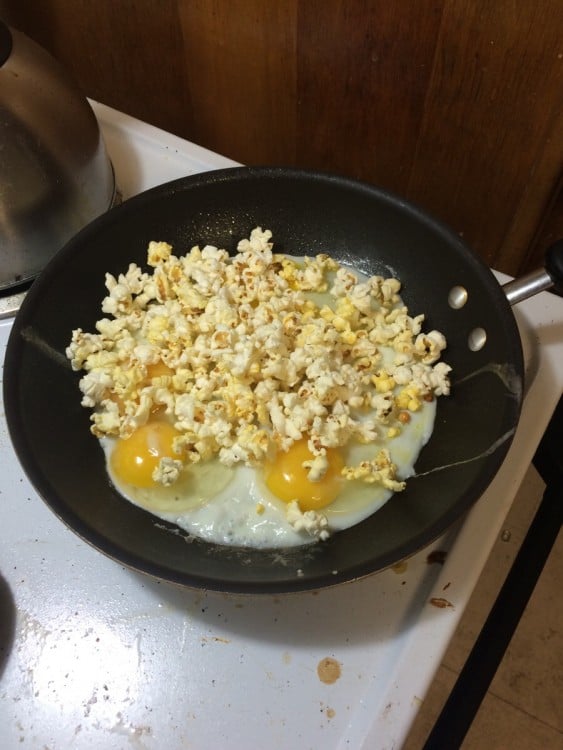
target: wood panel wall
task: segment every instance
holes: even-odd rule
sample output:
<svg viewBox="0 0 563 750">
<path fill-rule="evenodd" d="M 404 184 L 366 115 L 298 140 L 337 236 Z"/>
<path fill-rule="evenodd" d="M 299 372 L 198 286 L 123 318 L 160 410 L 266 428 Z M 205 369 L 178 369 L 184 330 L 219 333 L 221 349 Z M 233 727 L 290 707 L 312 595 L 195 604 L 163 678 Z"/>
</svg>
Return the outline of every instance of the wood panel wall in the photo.
<svg viewBox="0 0 563 750">
<path fill-rule="evenodd" d="M 537 260 L 537 239 L 556 201 L 563 168 L 563 2 L 555 0 L 197 0 L 0 0 L 0 17 L 38 41 L 68 68 L 88 96 L 244 163 L 293 165 L 326 169 L 367 180 L 411 199 L 452 226 L 490 265 L 515 275 Z"/>
</svg>

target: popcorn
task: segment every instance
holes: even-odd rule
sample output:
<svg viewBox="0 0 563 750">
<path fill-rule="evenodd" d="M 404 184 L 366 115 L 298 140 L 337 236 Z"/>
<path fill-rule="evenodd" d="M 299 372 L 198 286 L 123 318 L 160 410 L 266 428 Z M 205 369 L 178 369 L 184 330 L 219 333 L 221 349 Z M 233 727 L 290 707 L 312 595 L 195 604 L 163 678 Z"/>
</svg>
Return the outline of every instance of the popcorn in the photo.
<svg viewBox="0 0 563 750">
<path fill-rule="evenodd" d="M 434 330 L 426 334 L 419 334 L 416 339 L 414 345 L 415 350 L 420 357 L 423 364 L 431 364 L 437 361 L 441 354 L 442 350 L 446 348 L 446 340 L 442 333 Z"/>
<path fill-rule="evenodd" d="M 95 370 L 86 374 L 82 380 L 81 388 L 83 395 L 81 403 L 83 406 L 93 408 L 96 404 L 102 400 L 107 391 L 111 386 L 113 381 L 110 375 L 102 370 Z"/>
<path fill-rule="evenodd" d="M 165 486 L 169 486 L 176 481 L 183 467 L 182 461 L 165 457 L 163 457 L 154 471 L 152 475 L 153 480 Z"/>
<path fill-rule="evenodd" d="M 357 467 L 345 467 L 343 470 L 343 476 L 348 479 L 361 479 L 369 483 L 376 483 L 380 484 L 384 487 L 395 492 L 404 490 L 405 482 L 396 480 L 396 468 L 391 461 L 389 452 L 382 449 L 372 461 L 362 461 Z"/>
<path fill-rule="evenodd" d="M 329 538 L 330 534 L 328 527 L 328 520 L 325 515 L 313 510 L 302 512 L 297 501 L 293 501 L 287 505 L 286 512 L 286 518 L 288 522 L 296 532 L 304 531 L 314 538 L 324 541 Z"/>
<path fill-rule="evenodd" d="M 163 460 L 155 472 L 157 482 L 167 485 L 175 481 L 184 464 L 215 458 L 227 465 L 261 463 L 273 450 L 288 449 L 294 442 L 306 438 L 313 457 L 306 465 L 310 481 L 319 481 L 327 471 L 326 448 L 342 448 L 352 441 L 363 443 L 395 438 L 424 401 L 449 393 L 449 365 L 439 360 L 447 342 L 439 331 L 422 332 L 423 315 L 410 316 L 399 295 L 401 283 L 396 279 L 377 276 L 363 280 L 325 254 L 299 259 L 274 253 L 271 231 L 256 227 L 247 239 L 240 240 L 234 257 L 214 245 L 196 246 L 179 258 L 169 243 L 151 240 L 146 254 L 151 274 L 132 263 L 124 274 L 105 276 L 107 293 L 94 334 L 76 328 L 66 352 L 74 370 L 85 370 L 80 382 L 83 406 L 93 409 L 91 431 L 97 436 L 126 437 L 158 410 L 170 419 L 180 434 L 174 445 L 183 458 Z M 403 488 L 388 451 L 382 449 L 373 460 L 343 469 L 344 478 L 378 483 L 397 492 Z M 292 525 L 322 539 L 327 532 L 322 514 L 303 513 L 291 503 L 287 513 Z M 152 367 L 167 366 L 150 377 Z"/>
<path fill-rule="evenodd" d="M 325 452 L 317 455 L 311 460 L 307 461 L 303 464 L 306 469 L 308 469 L 308 474 L 307 474 L 309 481 L 313 482 L 318 481 L 324 477 L 329 467 L 329 463 Z"/>
</svg>

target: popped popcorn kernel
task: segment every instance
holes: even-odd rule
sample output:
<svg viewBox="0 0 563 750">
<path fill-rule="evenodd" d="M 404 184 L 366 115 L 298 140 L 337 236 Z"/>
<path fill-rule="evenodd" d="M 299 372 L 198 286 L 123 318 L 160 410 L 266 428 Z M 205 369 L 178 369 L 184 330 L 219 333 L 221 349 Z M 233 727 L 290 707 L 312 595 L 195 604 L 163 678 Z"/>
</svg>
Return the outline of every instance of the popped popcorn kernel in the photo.
<svg viewBox="0 0 563 750">
<path fill-rule="evenodd" d="M 408 386 L 399 392 L 395 399 L 396 404 L 399 409 L 406 410 L 413 412 L 419 411 L 422 405 L 419 392 L 417 388 L 412 386 Z"/>
<path fill-rule="evenodd" d="M 396 384 L 394 379 L 387 374 L 388 373 L 381 371 L 383 372 L 376 372 L 371 378 L 373 384 L 375 388 L 378 393 L 385 393 L 393 390 Z"/>
</svg>

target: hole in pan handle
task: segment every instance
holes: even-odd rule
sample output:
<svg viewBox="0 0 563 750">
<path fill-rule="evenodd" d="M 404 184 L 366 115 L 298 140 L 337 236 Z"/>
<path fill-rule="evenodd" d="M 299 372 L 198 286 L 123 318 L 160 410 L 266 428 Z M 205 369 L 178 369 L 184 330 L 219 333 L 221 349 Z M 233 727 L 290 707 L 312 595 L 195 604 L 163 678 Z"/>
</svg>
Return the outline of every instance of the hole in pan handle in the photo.
<svg viewBox="0 0 563 750">
<path fill-rule="evenodd" d="M 551 245 L 546 252 L 545 267 L 534 271 L 503 285 L 503 289 L 510 304 L 514 305 L 544 290 L 550 290 L 563 297 L 563 238 Z"/>
</svg>

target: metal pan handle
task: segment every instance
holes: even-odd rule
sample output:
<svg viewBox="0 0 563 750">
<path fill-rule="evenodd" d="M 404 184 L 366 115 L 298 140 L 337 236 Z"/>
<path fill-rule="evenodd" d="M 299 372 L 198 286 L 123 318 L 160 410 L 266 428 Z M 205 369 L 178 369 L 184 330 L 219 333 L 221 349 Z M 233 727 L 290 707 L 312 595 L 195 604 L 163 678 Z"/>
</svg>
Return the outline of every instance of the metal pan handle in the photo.
<svg viewBox="0 0 563 750">
<path fill-rule="evenodd" d="M 503 289 L 510 304 L 514 305 L 544 290 L 550 290 L 563 297 L 563 238 L 550 245 L 546 253 L 545 267 L 529 273 L 519 278 L 513 280 L 503 285 Z"/>
</svg>

